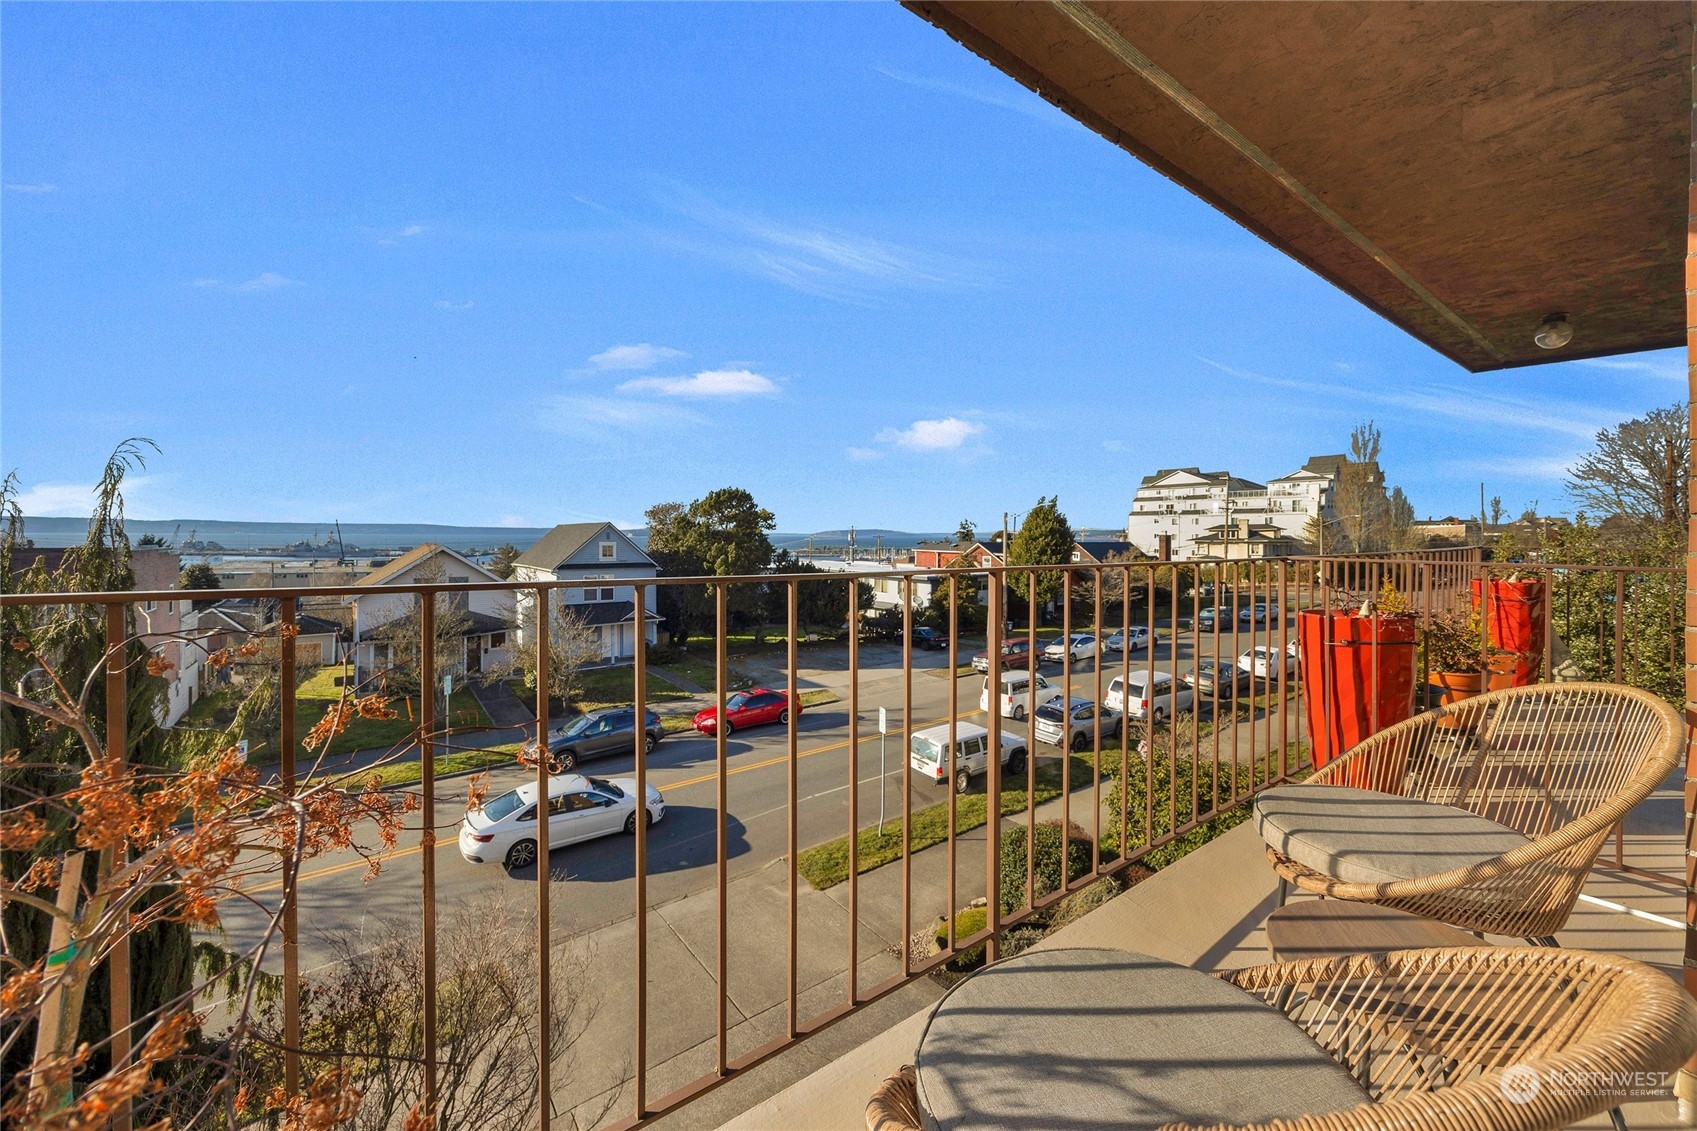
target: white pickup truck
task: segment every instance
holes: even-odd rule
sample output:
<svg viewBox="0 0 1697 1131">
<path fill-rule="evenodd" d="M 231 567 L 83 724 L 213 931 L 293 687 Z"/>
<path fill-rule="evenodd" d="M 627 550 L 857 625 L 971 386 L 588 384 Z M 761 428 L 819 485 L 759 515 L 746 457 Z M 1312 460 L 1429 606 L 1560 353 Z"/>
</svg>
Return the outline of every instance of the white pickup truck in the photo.
<svg viewBox="0 0 1697 1131">
<path fill-rule="evenodd" d="M 955 725 L 955 751 L 953 785 L 956 793 L 966 793 L 972 778 L 984 774 L 988 767 L 988 731 L 982 725 L 958 721 Z M 939 784 L 949 781 L 950 763 L 948 752 L 950 726 L 945 723 L 914 732 L 910 742 L 910 768 Z M 1003 756 L 1002 761 L 1008 772 L 1017 775 L 1025 772 L 1028 754 L 1025 742 L 1004 733 L 1001 738 Z"/>
</svg>

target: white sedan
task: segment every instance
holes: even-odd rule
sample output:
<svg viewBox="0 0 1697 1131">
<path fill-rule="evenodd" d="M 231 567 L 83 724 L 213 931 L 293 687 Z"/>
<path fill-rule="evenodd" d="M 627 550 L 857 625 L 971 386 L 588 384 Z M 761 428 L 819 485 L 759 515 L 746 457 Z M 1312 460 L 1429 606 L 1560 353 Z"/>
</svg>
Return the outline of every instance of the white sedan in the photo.
<svg viewBox="0 0 1697 1131">
<path fill-rule="evenodd" d="M 1096 655 L 1097 645 L 1094 635 L 1086 633 L 1076 633 L 1068 638 L 1058 639 L 1047 645 L 1043 652 L 1043 658 L 1046 662 L 1060 663 L 1070 655 L 1071 660 L 1075 662 Z"/>
<path fill-rule="evenodd" d="M 1143 626 L 1132 626 L 1129 630 L 1123 629 L 1117 631 L 1104 641 L 1103 648 L 1105 652 L 1123 653 L 1128 650 L 1138 650 L 1148 647 L 1152 640 L 1159 644 L 1160 638 L 1158 632 L 1152 636 L 1148 628 Z"/>
<path fill-rule="evenodd" d="M 605 779 L 569 774 L 550 777 L 548 804 L 548 842 L 551 849 L 618 832 L 634 833 L 637 824 L 634 778 Z M 461 822 L 458 841 L 463 858 L 472 863 L 499 862 L 509 869 L 530 866 L 537 860 L 537 785 L 533 781 L 486 801 L 481 808 L 469 812 Z M 647 785 L 646 821 L 650 825 L 664 817 L 666 803 L 654 785 Z"/>
<path fill-rule="evenodd" d="M 1255 678 L 1265 681 L 1288 676 L 1294 672 L 1296 665 L 1296 657 L 1285 650 L 1267 646 L 1257 646 L 1239 656 L 1237 662 L 1237 667 Z"/>
</svg>

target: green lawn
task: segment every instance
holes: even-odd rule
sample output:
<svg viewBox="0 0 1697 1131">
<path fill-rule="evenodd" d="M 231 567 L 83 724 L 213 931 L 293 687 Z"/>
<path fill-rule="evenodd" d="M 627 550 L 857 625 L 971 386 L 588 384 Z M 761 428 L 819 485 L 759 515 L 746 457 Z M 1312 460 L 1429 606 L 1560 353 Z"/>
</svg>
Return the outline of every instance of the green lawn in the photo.
<svg viewBox="0 0 1697 1131">
<path fill-rule="evenodd" d="M 440 776 L 514 764 L 516 743 L 482 750 L 460 751 L 437 756 L 434 761 L 436 776 Z M 422 780 L 422 764 L 420 759 L 414 757 L 368 771 L 349 775 L 349 788 L 363 788 L 370 779 L 375 778 L 382 787 L 389 788 L 416 784 Z"/>
<path fill-rule="evenodd" d="M 842 882 L 848 878 L 848 838 L 843 836 L 798 853 L 797 870 L 815 889 L 823 890 Z M 899 813 L 894 823 L 886 823 L 882 837 L 875 827 L 861 830 L 858 839 L 858 872 L 863 873 L 899 859 L 903 851 Z M 944 801 L 913 812 L 910 819 L 911 850 L 916 851 L 944 842 L 948 833 L 948 802 Z M 981 827 L 986 823 L 987 795 L 981 792 L 956 796 L 956 834 Z M 1062 764 L 1051 762 L 1038 765 L 1035 804 L 1041 804 L 1061 795 Z M 1024 778 L 1005 777 L 999 804 L 1004 817 L 1025 811 L 1027 804 Z M 1075 785 L 1090 781 L 1090 756 L 1070 755 L 1067 760 Z M 1118 759 L 1120 750 L 1104 748 L 1103 753 Z"/>
<path fill-rule="evenodd" d="M 578 673 L 578 693 L 573 705 L 585 712 L 609 706 L 631 704 L 634 698 L 634 670 L 627 666 L 608 668 L 599 668 Z M 681 690 L 651 669 L 648 674 L 646 701 L 651 706 L 688 699 L 690 694 Z M 527 695 L 520 690 L 521 699 Z"/>
<path fill-rule="evenodd" d="M 660 666 L 677 674 L 710 694 L 714 692 L 716 676 L 711 641 L 704 641 L 697 644 L 697 651 L 686 653 L 676 653 L 666 662 Z M 732 666 L 727 670 L 728 680 L 727 689 L 732 691 L 751 688 L 754 681 Z"/>
</svg>

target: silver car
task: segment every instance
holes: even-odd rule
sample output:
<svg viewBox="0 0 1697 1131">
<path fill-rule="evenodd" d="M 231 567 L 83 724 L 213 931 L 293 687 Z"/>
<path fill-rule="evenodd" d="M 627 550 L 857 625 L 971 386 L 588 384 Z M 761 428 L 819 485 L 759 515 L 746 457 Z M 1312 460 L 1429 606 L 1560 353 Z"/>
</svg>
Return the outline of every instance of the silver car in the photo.
<svg viewBox="0 0 1697 1131">
<path fill-rule="evenodd" d="M 1089 749 L 1094 745 L 1098 712 L 1101 718 L 1101 733 L 1104 738 L 1119 735 L 1123 722 L 1120 712 L 1105 707 L 1099 708 L 1091 699 L 1074 697 L 1063 707 L 1062 700 L 1056 699 L 1039 708 L 1035 715 L 1036 736 L 1039 741 L 1056 746 L 1063 746 L 1075 752 Z"/>
</svg>

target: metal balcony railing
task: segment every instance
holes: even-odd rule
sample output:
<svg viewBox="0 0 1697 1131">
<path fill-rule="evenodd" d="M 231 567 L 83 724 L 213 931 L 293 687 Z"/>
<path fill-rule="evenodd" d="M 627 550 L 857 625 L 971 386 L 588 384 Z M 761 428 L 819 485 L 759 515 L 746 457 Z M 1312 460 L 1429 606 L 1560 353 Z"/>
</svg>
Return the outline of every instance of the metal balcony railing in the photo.
<svg viewBox="0 0 1697 1131">
<path fill-rule="evenodd" d="M 1306 774 L 1310 761 L 1305 674 L 1268 663 L 1241 693 L 1218 677 L 1186 707 L 1182 675 L 1205 661 L 1225 673 L 1256 646 L 1292 655 L 1300 610 L 1355 607 L 1392 586 L 1422 620 L 1471 605 L 1475 585 L 1514 573 L 1546 583 L 1540 678 L 1590 678 L 1632 683 L 1678 699 L 1683 688 L 1682 571 L 1485 563 L 1476 550 L 1245 562 L 1152 562 L 940 571 L 938 596 L 921 603 L 917 575 L 901 575 L 900 640 L 870 639 L 855 573 L 637 580 L 637 610 L 652 591 L 677 590 L 705 610 L 715 678 L 709 699 L 723 719 L 736 676 L 731 643 L 745 607 L 781 612 L 781 644 L 759 658 L 782 668 L 789 704 L 801 703 L 801 662 L 840 666 L 844 717 L 804 729 L 804 711 L 792 709 L 764 753 L 738 749 L 723 725 L 695 741 L 712 785 L 711 835 L 669 852 L 668 869 L 687 871 L 689 889 L 713 895 L 711 1000 L 665 1012 L 710 1019 L 698 1030 L 666 1041 L 712 1051 L 706 1071 L 651 1095 L 658 1073 L 651 1018 L 657 993 L 672 993 L 650 947 L 652 840 L 666 831 L 636 820 L 630 847 L 629 1035 L 626 1050 L 629 1066 L 607 1125 L 634 1127 L 680 1104 L 978 946 L 994 960 L 1008 932 L 1090 884 L 1182 843 L 1269 786 Z M 286 793 L 333 773 L 322 760 L 304 761 L 295 716 L 298 677 L 294 629 L 305 602 L 371 592 L 370 586 L 238 591 L 0 595 L 0 606 L 101 609 L 109 658 L 148 632 L 134 611 L 139 602 L 251 598 L 276 603 L 276 630 L 265 652 L 282 705 L 273 750 L 250 750 Z M 411 733 L 391 757 L 420 760 L 416 816 L 407 822 L 419 860 L 395 859 L 377 882 L 416 888 L 423 953 L 421 1038 L 424 1108 L 438 1111 L 441 1048 L 437 941 L 442 848 L 463 813 L 444 809 L 433 756 L 460 738 L 439 716 L 433 693 L 420 695 Z M 731 826 L 756 819 L 732 802 L 732 774 L 782 775 L 785 920 L 776 952 L 753 952 L 731 910 Z M 1063 649 L 1050 667 L 1059 693 L 1103 704 L 1117 683 L 1128 707 L 1133 685 L 1158 689 L 1118 728 L 1100 709 L 1083 735 L 1051 748 L 1038 742 L 1036 680 L 1008 718 L 994 708 L 977 717 L 979 683 L 994 688 L 1004 660 L 1040 673 L 1043 641 L 1088 636 L 1092 646 Z M 804 768 L 813 788 L 828 764 L 840 782 L 846 924 L 832 957 L 803 942 L 801 855 L 828 790 L 801 797 Z M 301 883 L 301 859 L 283 859 L 276 893 L 286 1091 L 303 1088 L 303 1067 L 331 1056 L 302 1025 L 301 924 L 347 913 L 345 904 L 314 906 L 316 888 Z M 982 868 L 967 863 L 966 795 L 954 791 L 961 727 L 982 724 L 990 752 L 1014 737 L 1027 753 L 1014 772 L 984 774 Z M 435 619 L 448 601 L 492 590 L 534 609 L 552 608 L 569 583 L 396 585 L 416 602 L 418 639 L 433 640 Z M 863 849 L 874 845 L 872 799 L 893 787 L 900 809 L 886 821 L 898 839 L 889 867 L 901 875 L 896 912 L 862 905 Z M 573 882 L 548 865 L 527 884 L 535 909 L 536 1015 L 553 1008 L 554 901 L 573 899 Z M 1059 813 L 1062 861 L 1080 831 L 1089 841 L 1088 867 L 1041 891 L 1035 846 L 1042 794 Z M 780 1018 L 768 1028 L 733 1022 L 728 1002 L 740 968 L 784 971 Z M 908 761 L 913 733 L 938 709 L 949 733 L 945 796 L 927 799 Z M 581 1099 L 556 1079 L 549 1024 L 536 1024 L 536 1088 L 541 1131 Z M 651 703 L 651 643 L 637 631 L 627 696 L 640 718 Z M 840 648 L 809 643 L 803 608 L 840 608 L 847 632 Z M 890 974 L 865 985 L 867 924 L 897 942 Z M 627 763 L 641 799 L 661 767 L 636 728 Z M 866 777 L 879 754 L 871 710 L 893 716 L 894 769 Z M 533 616 L 525 628 L 537 671 L 549 671 L 552 616 Z M 132 1054 L 134 1018 L 114 1011 L 111 1051 L 119 1063 Z M 433 647 L 412 654 L 419 686 L 434 689 L 441 674 Z M 983 928 L 958 936 L 955 912 L 978 896 L 985 900 Z M 1004 860 L 1000 816 L 1025 830 L 1023 860 Z M 941 658 L 916 653 L 914 629 L 926 623 L 947 639 Z M 938 844 L 915 845 L 915 818 L 922 810 L 943 829 Z M 127 668 L 115 662 L 104 672 L 109 700 L 124 702 Z M 109 748 L 124 749 L 125 712 L 115 709 L 104 720 Z M 109 963 L 114 1002 L 129 1002 L 128 963 Z M 1003 899 L 1005 868 L 1024 870 L 1023 896 L 1009 906 Z M 939 951 L 920 954 L 915 933 L 941 918 Z M 1141 628 L 1153 643 L 1110 654 L 1104 646 Z M 551 768 L 545 756 L 525 771 L 545 797 Z M 827 981 L 800 971 L 829 968 L 841 990 L 820 1006 Z M 1424 707 L 1426 662 L 1422 656 L 1409 712 Z M 548 820 L 537 821 L 539 860 L 549 862 Z M 981 646 L 989 661 L 983 680 L 967 663 Z M 535 714 L 549 718 L 547 686 L 536 690 Z M 1627 844 L 1617 837 L 1615 867 L 1630 868 Z M 1002 798 L 1019 793 L 1024 805 L 1006 814 Z M 534 740 L 534 725 L 513 731 L 514 741 Z M 176 644 L 205 650 L 190 630 Z M 353 693 L 381 692 L 381 677 Z"/>
</svg>

